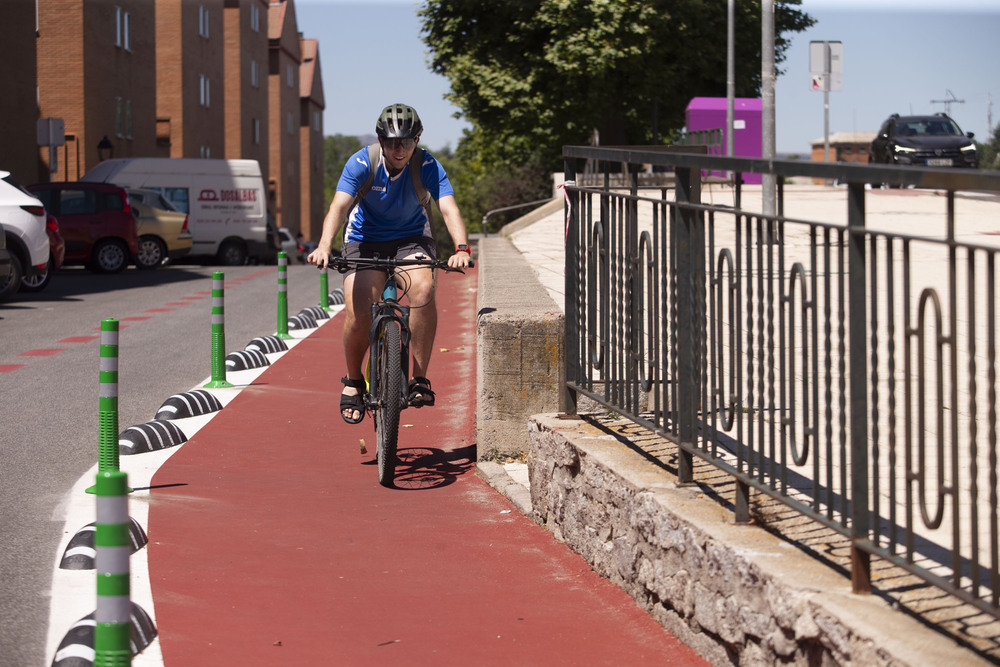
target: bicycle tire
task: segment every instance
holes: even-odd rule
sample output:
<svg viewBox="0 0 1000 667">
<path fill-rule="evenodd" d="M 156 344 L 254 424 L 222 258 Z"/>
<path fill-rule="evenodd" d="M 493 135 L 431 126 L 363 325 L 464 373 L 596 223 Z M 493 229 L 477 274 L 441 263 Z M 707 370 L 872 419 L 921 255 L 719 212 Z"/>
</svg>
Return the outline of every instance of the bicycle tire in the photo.
<svg viewBox="0 0 1000 667">
<path fill-rule="evenodd" d="M 401 397 L 402 378 L 400 333 L 397 323 L 389 322 L 382 327 L 379 337 L 378 357 L 376 361 L 377 383 L 376 431 L 377 441 L 376 457 L 379 483 L 387 487 L 393 486 L 397 461 L 397 445 Z"/>
</svg>

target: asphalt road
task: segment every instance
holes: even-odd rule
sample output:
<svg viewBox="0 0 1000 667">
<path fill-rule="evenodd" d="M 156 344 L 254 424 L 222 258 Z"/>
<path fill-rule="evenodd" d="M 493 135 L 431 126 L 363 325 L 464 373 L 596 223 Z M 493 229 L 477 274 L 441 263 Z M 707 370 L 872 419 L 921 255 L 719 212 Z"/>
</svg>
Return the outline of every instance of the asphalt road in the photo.
<svg viewBox="0 0 1000 667">
<path fill-rule="evenodd" d="M 43 664 L 52 574 L 63 527 L 63 508 L 71 485 L 97 461 L 99 330 L 103 318 L 119 319 L 119 430 L 151 420 L 166 397 L 193 388 L 211 375 L 210 289 L 213 270 L 224 270 L 226 281 L 225 303 L 226 352 L 242 349 L 253 337 L 275 333 L 277 321 L 277 266 L 212 267 L 179 265 L 145 273 L 131 268 L 118 275 L 98 275 L 77 267 L 68 267 L 56 275 L 46 291 L 35 295 L 22 293 L 0 307 L 0 445 L 3 459 L 0 468 L 0 531 L 3 546 L 0 550 L 0 663 L 6 667 L 33 666 Z M 293 315 L 320 302 L 320 273 L 314 266 L 294 265 L 288 272 L 288 314 Z M 329 273 L 329 290 L 342 285 L 340 273 Z"/>
</svg>

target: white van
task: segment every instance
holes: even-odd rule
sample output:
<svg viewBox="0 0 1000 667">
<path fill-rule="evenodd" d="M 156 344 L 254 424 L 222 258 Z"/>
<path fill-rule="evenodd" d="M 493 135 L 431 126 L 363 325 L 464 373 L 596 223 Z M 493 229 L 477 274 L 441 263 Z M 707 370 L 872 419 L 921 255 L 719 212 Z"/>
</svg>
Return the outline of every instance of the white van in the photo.
<svg viewBox="0 0 1000 667">
<path fill-rule="evenodd" d="M 179 210 L 188 214 L 188 226 L 193 238 L 192 255 L 212 255 L 223 265 L 242 265 L 249 259 L 274 262 L 275 250 L 268 240 L 266 194 L 259 164 L 256 160 L 199 159 L 183 158 L 123 158 L 103 161 L 81 177 L 83 181 L 112 183 L 124 187 L 152 189 L 161 193 Z"/>
</svg>

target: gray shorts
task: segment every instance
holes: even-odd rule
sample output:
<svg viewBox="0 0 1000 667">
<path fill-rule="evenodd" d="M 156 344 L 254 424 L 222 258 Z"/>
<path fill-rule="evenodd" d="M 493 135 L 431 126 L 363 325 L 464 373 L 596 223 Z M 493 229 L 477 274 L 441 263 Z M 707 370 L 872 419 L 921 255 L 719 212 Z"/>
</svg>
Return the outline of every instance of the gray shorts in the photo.
<svg viewBox="0 0 1000 667">
<path fill-rule="evenodd" d="M 418 236 L 385 242 L 345 242 L 340 255 L 346 258 L 358 257 L 367 258 L 375 257 L 401 259 L 420 253 L 424 254 L 430 259 L 436 259 L 436 243 L 432 237 Z M 383 270 L 376 267 L 363 267 L 348 269 L 347 274 L 360 270 Z"/>
</svg>

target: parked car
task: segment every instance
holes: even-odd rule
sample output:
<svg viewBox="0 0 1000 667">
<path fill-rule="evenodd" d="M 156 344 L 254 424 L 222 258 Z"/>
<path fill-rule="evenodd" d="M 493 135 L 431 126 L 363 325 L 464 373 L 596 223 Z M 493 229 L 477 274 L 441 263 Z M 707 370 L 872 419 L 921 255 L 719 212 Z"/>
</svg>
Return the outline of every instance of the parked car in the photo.
<svg viewBox="0 0 1000 667">
<path fill-rule="evenodd" d="M 57 217 L 66 246 L 65 264 L 83 264 L 92 270 L 104 273 L 121 272 L 138 253 L 137 223 L 132 211 L 126 191 L 121 187 L 104 183 L 78 181 L 31 184 L 27 189 L 41 199 L 47 209 Z"/>
<path fill-rule="evenodd" d="M 24 276 L 31 277 L 46 269 L 49 257 L 49 241 L 46 229 L 46 212 L 41 201 L 14 181 L 9 172 L 0 171 L 0 218 L 5 238 L 5 245 L 10 258 L 10 270 L 6 281 L 0 284 L 0 301 L 11 299 L 19 290 Z"/>
<path fill-rule="evenodd" d="M 26 275 L 22 277 L 21 290 L 27 292 L 40 292 L 48 286 L 53 276 L 62 266 L 65 254 L 65 243 L 59 231 L 57 219 L 47 212 L 46 229 L 49 240 L 50 252 L 48 263 L 45 269 L 33 275 Z"/>
<path fill-rule="evenodd" d="M 11 270 L 11 256 L 6 247 L 6 236 L 1 225 L 0 225 L 0 294 L 8 287 Z"/>
<path fill-rule="evenodd" d="M 265 251 L 263 251 L 257 261 L 263 264 L 277 264 L 277 254 L 281 249 L 281 242 L 282 238 L 274 218 L 268 213 L 266 217 Z"/>
<path fill-rule="evenodd" d="M 188 227 L 188 215 L 175 209 L 172 204 L 156 191 L 128 188 L 126 191 L 138 225 L 138 252 L 134 261 L 139 269 L 154 269 L 168 261 L 175 260 L 190 253 L 193 245 L 193 239 Z"/>
<path fill-rule="evenodd" d="M 932 115 L 904 116 L 893 114 L 882 125 L 869 148 L 869 163 L 876 163 L 937 167 L 952 167 L 977 168 L 977 154 L 972 132 L 964 134 L 956 122 L 943 112 Z"/>
<path fill-rule="evenodd" d="M 283 227 L 279 227 L 278 230 L 280 237 L 280 249 L 285 252 L 289 261 L 292 262 L 301 261 L 301 246 L 289 230 Z"/>
</svg>

